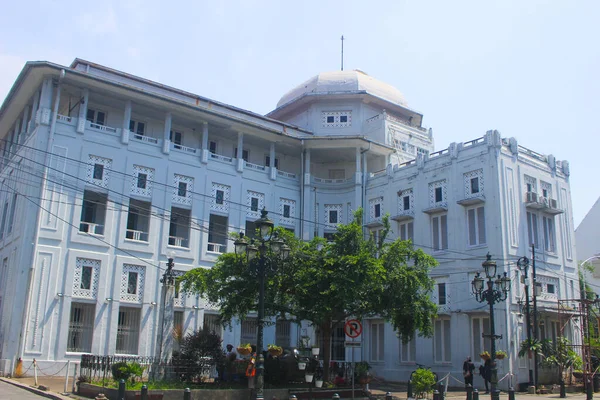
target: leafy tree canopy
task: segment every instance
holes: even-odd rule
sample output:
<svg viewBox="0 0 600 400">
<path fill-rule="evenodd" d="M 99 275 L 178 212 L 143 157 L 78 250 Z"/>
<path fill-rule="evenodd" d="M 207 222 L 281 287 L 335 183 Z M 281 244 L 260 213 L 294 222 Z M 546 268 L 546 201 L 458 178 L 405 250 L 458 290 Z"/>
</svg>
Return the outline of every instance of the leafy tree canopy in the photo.
<svg viewBox="0 0 600 400">
<path fill-rule="evenodd" d="M 386 240 L 390 229 L 388 217 L 384 217 L 384 226 L 377 241 L 373 236 L 365 237 L 362 225 L 362 210 L 358 210 L 351 223 L 338 226 L 333 242 L 328 243 L 322 238 L 316 238 L 308 242 L 303 242 L 284 229 L 277 227 L 276 232 L 291 248 L 290 256 L 283 262 L 267 248 L 264 257 L 266 278 L 265 285 L 265 317 L 283 316 L 288 319 L 307 320 L 325 331 L 334 321 L 342 321 L 348 317 L 360 318 L 378 316 L 390 322 L 404 342 L 409 341 L 417 331 L 422 336 L 432 336 L 432 319 L 437 314 L 437 306 L 428 298 L 435 282 L 429 276 L 429 271 L 438 264 L 433 258 L 419 249 L 415 249 L 409 241 Z M 249 261 L 231 252 L 220 256 L 213 268 L 197 268 L 185 274 L 181 279 L 183 290 L 204 296 L 208 301 L 218 307 L 223 324 L 230 324 L 233 317 L 243 317 L 257 309 L 259 286 L 259 260 Z"/>
</svg>

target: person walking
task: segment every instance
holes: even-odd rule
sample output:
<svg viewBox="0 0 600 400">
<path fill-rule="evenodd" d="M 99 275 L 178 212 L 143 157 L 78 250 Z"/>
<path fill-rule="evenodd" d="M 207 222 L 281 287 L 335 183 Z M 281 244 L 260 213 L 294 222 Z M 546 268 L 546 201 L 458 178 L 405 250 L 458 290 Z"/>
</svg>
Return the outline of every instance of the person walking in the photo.
<svg viewBox="0 0 600 400">
<path fill-rule="evenodd" d="M 469 385 L 473 386 L 473 375 L 475 368 L 475 367 L 471 360 L 471 356 L 467 357 L 463 364 L 463 373 L 465 384 L 465 386 Z"/>
<path fill-rule="evenodd" d="M 489 385 L 491 382 L 491 359 L 487 358 L 484 364 L 480 366 L 479 371 L 481 376 L 484 380 L 485 387 L 486 391 L 485 394 L 489 394 Z"/>
</svg>

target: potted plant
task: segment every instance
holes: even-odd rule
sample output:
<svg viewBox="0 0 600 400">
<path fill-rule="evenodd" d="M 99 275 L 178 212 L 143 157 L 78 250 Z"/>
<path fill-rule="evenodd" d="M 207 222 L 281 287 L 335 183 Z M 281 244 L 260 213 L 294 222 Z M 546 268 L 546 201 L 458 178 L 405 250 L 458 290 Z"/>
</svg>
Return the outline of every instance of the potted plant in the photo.
<svg viewBox="0 0 600 400">
<path fill-rule="evenodd" d="M 313 357 L 314 356 L 318 356 L 320 352 L 320 347 L 317 345 L 313 345 L 311 349 Z"/>
<path fill-rule="evenodd" d="M 252 349 L 251 344 L 247 343 L 248 344 L 243 344 L 239 345 L 236 349 L 239 354 L 242 355 L 250 355 L 252 351 Z"/>
<path fill-rule="evenodd" d="M 371 367 L 368 362 L 364 361 L 362 361 L 355 364 L 355 374 L 359 383 L 363 384 L 367 384 L 370 383 L 372 377 L 369 371 Z"/>
<path fill-rule="evenodd" d="M 506 352 L 502 350 L 497 350 L 495 355 L 496 359 L 502 360 L 508 356 Z"/>
<path fill-rule="evenodd" d="M 480 358 L 484 360 L 487 360 L 491 358 L 491 356 L 489 352 L 487 351 L 483 351 L 483 352 L 479 354 Z"/>
<path fill-rule="evenodd" d="M 283 353 L 283 348 L 274 344 L 268 344 L 267 349 L 270 354 L 274 357 L 278 357 L 282 355 Z"/>
</svg>

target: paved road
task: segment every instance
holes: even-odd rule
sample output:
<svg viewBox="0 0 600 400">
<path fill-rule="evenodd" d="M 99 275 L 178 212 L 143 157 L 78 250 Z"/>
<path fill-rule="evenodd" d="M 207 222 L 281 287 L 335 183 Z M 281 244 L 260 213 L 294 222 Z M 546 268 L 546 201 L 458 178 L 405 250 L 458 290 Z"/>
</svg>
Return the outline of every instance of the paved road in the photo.
<svg viewBox="0 0 600 400">
<path fill-rule="evenodd" d="M 4 382 L 0 382 L 0 400 L 37 400 L 44 399 L 44 397 L 36 395 L 26 390 Z"/>
</svg>

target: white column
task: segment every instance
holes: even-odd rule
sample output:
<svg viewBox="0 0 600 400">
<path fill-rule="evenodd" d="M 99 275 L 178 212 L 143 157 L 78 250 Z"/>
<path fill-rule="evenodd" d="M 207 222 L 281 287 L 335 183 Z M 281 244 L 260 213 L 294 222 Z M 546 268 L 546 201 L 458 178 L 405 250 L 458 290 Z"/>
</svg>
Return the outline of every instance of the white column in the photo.
<svg viewBox="0 0 600 400">
<path fill-rule="evenodd" d="M 357 146 L 356 151 L 356 159 L 355 184 L 353 205 L 352 209 L 355 210 L 361 207 L 362 201 L 361 202 L 362 196 L 362 187 L 361 158 L 361 148 Z M 350 211 L 348 209 L 348 214 Z M 365 212 L 363 209 L 363 213 Z"/>
<path fill-rule="evenodd" d="M 79 108 L 78 121 L 77 128 L 77 132 L 83 134 L 85 130 L 86 123 L 87 113 L 89 98 L 89 90 L 85 87 L 82 92 L 83 102 L 84 103 L 80 103 Z"/>
<path fill-rule="evenodd" d="M 132 108 L 132 104 L 131 100 L 127 100 L 125 104 L 122 131 L 122 142 L 123 144 L 127 144 L 129 140 L 129 132 L 130 134 L 129 128 L 131 117 Z"/>
<path fill-rule="evenodd" d="M 272 180 L 276 180 L 277 172 L 277 170 L 275 166 L 275 156 L 276 158 L 275 151 L 275 144 L 273 141 L 270 145 L 270 161 L 269 165 L 270 171 L 270 179 Z"/>
<path fill-rule="evenodd" d="M 172 121 L 172 115 L 169 111 L 165 116 L 165 121 L 163 147 L 163 151 L 165 154 L 169 154 L 170 150 L 170 136 Z"/>
<path fill-rule="evenodd" d="M 314 212 L 314 202 L 311 201 L 313 193 L 311 184 L 310 165 L 310 149 L 306 149 L 304 159 L 304 177 L 301 178 L 304 180 L 303 207 L 304 221 L 300 222 L 304 224 L 303 229 L 303 240 L 311 240 L 316 225 L 314 223 L 316 216 L 313 216 Z"/>
<path fill-rule="evenodd" d="M 355 174 L 355 183 L 357 184 L 361 184 L 361 148 L 357 146 L 356 150 L 355 163 L 356 163 Z"/>
<path fill-rule="evenodd" d="M 238 172 L 242 172 L 244 168 L 244 161 L 242 157 L 243 155 L 243 136 L 244 136 L 243 132 L 238 132 L 237 155 L 236 153 L 237 163 L 237 170 Z"/>
<path fill-rule="evenodd" d="M 39 116 L 37 120 L 40 124 L 49 125 L 51 116 L 52 93 L 53 89 L 52 78 L 46 78 L 42 85 L 42 89 L 40 98 L 39 111 Z"/>
<path fill-rule="evenodd" d="M 202 141 L 201 162 L 206 163 L 208 162 L 209 155 L 208 140 L 208 122 L 203 122 L 202 137 Z"/>
<path fill-rule="evenodd" d="M 173 348 L 173 335 L 174 299 L 175 291 L 173 285 L 169 285 L 163 284 L 161 296 L 163 307 L 160 307 L 159 314 L 160 312 L 157 346 L 157 352 L 156 356 L 165 361 L 170 361 Z"/>
<path fill-rule="evenodd" d="M 39 102 L 39 100 L 40 90 L 36 91 L 34 95 L 32 109 L 31 116 L 31 120 L 29 121 L 29 125 L 28 130 L 29 132 L 33 131 L 38 120 L 37 121 Z"/>
</svg>

